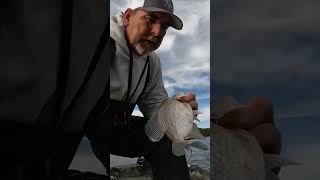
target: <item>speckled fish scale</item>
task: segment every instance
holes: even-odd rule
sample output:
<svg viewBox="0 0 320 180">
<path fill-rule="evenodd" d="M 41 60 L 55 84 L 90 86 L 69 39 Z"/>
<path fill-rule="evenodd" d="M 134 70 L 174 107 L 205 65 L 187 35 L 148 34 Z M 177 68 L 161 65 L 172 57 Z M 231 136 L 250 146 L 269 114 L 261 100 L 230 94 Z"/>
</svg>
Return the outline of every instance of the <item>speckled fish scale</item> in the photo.
<svg viewBox="0 0 320 180">
<path fill-rule="evenodd" d="M 214 180 L 266 180 L 266 176 L 265 165 L 263 157 L 263 153 L 256 139 L 245 130 L 229 130 L 212 123 L 211 128 L 212 137 L 211 142 L 211 164 L 213 168 L 214 173 L 212 175 Z"/>
<path fill-rule="evenodd" d="M 186 103 L 182 103 L 178 101 L 173 98 L 169 98 L 163 102 L 162 103 L 159 110 L 158 115 L 158 122 L 160 126 L 161 131 L 164 131 L 165 133 L 172 142 L 172 151 L 174 155 L 178 156 L 182 156 L 185 152 L 184 148 L 185 144 L 184 138 L 189 134 L 192 129 L 193 125 L 193 114 L 192 109 L 190 105 Z"/>
<path fill-rule="evenodd" d="M 149 120 L 145 127 L 145 131 L 150 140 L 155 142 L 160 141 L 165 134 L 172 142 L 172 150 L 173 154 L 177 156 L 181 156 L 185 154 L 185 149 L 186 143 L 185 138 L 192 132 L 199 131 L 196 126 L 193 120 L 194 115 L 191 106 L 187 103 L 183 103 L 178 101 L 174 98 L 168 98 L 161 103 L 159 110 L 157 114 L 157 118 L 152 118 L 154 119 Z M 198 132 L 198 136 L 194 138 L 198 138 L 202 136 L 200 132 Z"/>
<path fill-rule="evenodd" d="M 166 135 L 174 142 L 183 143 L 184 141 L 184 137 L 186 137 L 191 130 L 193 125 L 193 113 L 190 105 L 186 103 L 182 103 L 178 101 L 173 98 L 169 98 L 163 102 L 158 113 L 159 117 L 159 121 L 162 122 L 160 128 L 166 130 Z"/>
</svg>

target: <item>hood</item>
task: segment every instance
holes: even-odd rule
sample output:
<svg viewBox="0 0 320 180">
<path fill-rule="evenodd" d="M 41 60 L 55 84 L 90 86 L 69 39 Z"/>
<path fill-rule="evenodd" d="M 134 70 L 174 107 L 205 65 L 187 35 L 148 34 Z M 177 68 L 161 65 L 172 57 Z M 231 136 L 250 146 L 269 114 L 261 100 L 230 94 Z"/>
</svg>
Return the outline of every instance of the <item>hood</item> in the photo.
<svg viewBox="0 0 320 180">
<path fill-rule="evenodd" d="M 123 49 L 126 54 L 129 54 L 129 52 L 125 38 L 124 27 L 123 21 L 122 20 L 123 14 L 124 13 L 120 12 L 115 16 L 111 16 L 110 19 L 110 34 L 111 38 L 115 40 L 119 46 Z"/>
</svg>

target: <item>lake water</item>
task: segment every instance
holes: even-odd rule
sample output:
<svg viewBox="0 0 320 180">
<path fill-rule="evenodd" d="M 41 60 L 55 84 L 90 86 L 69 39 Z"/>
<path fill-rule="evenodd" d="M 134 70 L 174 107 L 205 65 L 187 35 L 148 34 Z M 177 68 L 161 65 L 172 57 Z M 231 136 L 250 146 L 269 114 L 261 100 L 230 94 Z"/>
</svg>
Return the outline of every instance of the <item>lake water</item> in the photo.
<svg viewBox="0 0 320 180">
<path fill-rule="evenodd" d="M 87 171 L 99 173 L 101 174 L 105 174 L 105 170 L 101 163 L 95 158 L 91 151 L 90 143 L 89 142 L 87 138 L 83 138 L 83 139 L 76 154 L 70 167 L 71 169 L 75 169 L 83 171 Z M 208 136 L 206 139 L 202 141 L 202 142 L 208 146 L 209 150 L 203 151 L 205 150 L 201 150 L 194 148 L 192 148 L 192 155 L 191 153 L 187 151 L 186 153 L 186 157 L 189 164 L 197 165 L 202 168 L 208 171 L 208 173 L 210 168 L 209 161 L 210 143 L 210 139 Z M 111 159 L 110 163 L 111 167 L 123 165 L 136 164 L 137 158 L 128 158 L 117 156 L 111 155 Z"/>
<path fill-rule="evenodd" d="M 186 156 L 188 163 L 189 164 L 196 165 L 209 172 L 210 168 L 210 153 L 209 155 L 210 149 L 210 137 L 208 137 L 204 140 L 198 140 L 200 141 L 207 145 L 209 149 L 205 151 L 206 150 L 195 149 L 197 148 L 191 148 L 191 151 L 186 151 Z M 135 164 L 137 160 L 137 158 L 128 158 L 117 156 L 113 156 L 112 154 L 111 159 L 111 167 L 125 165 L 131 164 Z M 191 152 L 192 150 L 192 154 Z"/>
<path fill-rule="evenodd" d="M 207 150 L 206 151 L 195 148 L 192 148 L 192 154 L 188 151 L 187 150 L 186 157 L 187 159 L 189 164 L 197 165 L 203 169 L 209 172 L 210 170 L 210 137 L 208 137 L 204 140 L 202 140 L 203 143 L 207 145 L 209 149 Z"/>
<path fill-rule="evenodd" d="M 299 180 L 301 179 L 316 180 L 320 179 L 320 172 L 318 166 L 320 159 L 319 153 L 320 151 L 320 130 L 319 132 L 320 122 L 318 117 L 314 118 L 300 118 L 277 121 L 277 126 L 280 130 L 282 135 L 282 156 L 300 163 L 303 165 L 297 166 L 290 166 L 282 169 L 279 176 L 281 180 Z M 85 137 L 79 148 L 71 166 L 72 169 L 78 169 L 84 171 L 88 171 L 100 173 L 106 173 L 103 167 L 92 154 L 88 141 Z M 193 153 L 189 162 L 197 165 L 209 171 L 209 151 L 204 151 L 193 149 Z M 131 159 L 113 156 L 111 163 L 113 166 L 121 164 L 135 164 L 137 159 Z M 209 144 L 211 138 L 206 138 L 205 143 Z M 189 161 L 189 154 L 187 154 L 187 158 Z"/>
</svg>

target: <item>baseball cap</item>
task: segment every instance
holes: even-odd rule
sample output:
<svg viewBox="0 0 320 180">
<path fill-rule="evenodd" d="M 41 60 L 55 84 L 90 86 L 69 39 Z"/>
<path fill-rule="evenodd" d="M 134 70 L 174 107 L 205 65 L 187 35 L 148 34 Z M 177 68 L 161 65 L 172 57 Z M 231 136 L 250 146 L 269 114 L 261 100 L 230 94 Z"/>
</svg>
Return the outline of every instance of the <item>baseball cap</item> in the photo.
<svg viewBox="0 0 320 180">
<path fill-rule="evenodd" d="M 181 19 L 173 13 L 174 9 L 172 0 L 145 0 L 143 6 L 139 8 L 148 12 L 162 12 L 166 14 L 170 15 L 171 19 L 170 26 L 178 30 L 181 30 L 183 26 L 183 23 Z"/>
</svg>

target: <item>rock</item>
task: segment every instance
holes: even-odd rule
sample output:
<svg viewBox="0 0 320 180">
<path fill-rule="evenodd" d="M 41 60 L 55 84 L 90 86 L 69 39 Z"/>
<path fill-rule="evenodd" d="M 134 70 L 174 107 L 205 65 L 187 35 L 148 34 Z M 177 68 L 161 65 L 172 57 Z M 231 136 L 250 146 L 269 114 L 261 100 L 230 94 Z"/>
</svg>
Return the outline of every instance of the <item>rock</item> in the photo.
<svg viewBox="0 0 320 180">
<path fill-rule="evenodd" d="M 152 180 L 152 173 L 151 168 L 150 166 L 138 167 L 135 165 L 127 165 L 129 166 L 125 166 L 115 167 L 111 169 L 111 180 Z M 194 165 L 189 166 L 191 178 L 193 180 L 210 180 L 210 176 L 209 173 L 198 166 Z"/>
<path fill-rule="evenodd" d="M 210 173 L 204 170 L 198 166 L 194 165 L 190 165 L 192 166 L 188 169 L 190 169 L 191 177 L 192 180 L 210 180 Z"/>
</svg>

